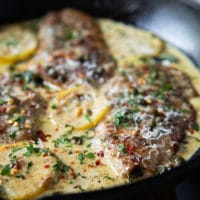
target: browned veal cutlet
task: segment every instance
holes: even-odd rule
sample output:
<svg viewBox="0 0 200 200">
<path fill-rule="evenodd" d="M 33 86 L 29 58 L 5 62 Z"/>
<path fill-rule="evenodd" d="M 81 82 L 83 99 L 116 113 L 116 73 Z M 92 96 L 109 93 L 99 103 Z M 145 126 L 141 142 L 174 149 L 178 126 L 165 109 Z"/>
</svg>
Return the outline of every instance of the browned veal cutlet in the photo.
<svg viewBox="0 0 200 200">
<path fill-rule="evenodd" d="M 179 164 L 181 160 L 174 154 L 178 151 L 180 144 L 185 138 L 187 131 L 192 132 L 196 118 L 196 114 L 192 106 L 188 100 L 198 95 L 192 85 L 188 76 L 178 70 L 166 67 L 153 65 L 127 69 L 127 73 L 118 74 L 107 83 L 102 89 L 103 93 L 112 101 L 112 111 L 101 124 L 96 127 L 96 137 L 93 142 L 99 150 L 104 152 L 104 155 L 117 174 L 129 176 L 131 174 L 135 175 L 139 169 L 150 175 L 160 172 L 165 169 L 170 168 Z"/>
<path fill-rule="evenodd" d="M 115 65 L 113 58 L 108 50 L 107 46 L 103 38 L 101 31 L 96 22 L 95 19 L 84 13 L 71 9 L 66 9 L 60 12 L 54 12 L 47 15 L 42 21 L 40 25 L 39 36 L 40 45 L 38 54 L 46 52 L 48 55 L 42 67 L 41 71 L 47 80 L 59 84 L 75 82 L 81 82 L 85 81 L 90 83 L 95 86 L 103 82 L 112 75 Z"/>
<path fill-rule="evenodd" d="M 37 124 L 36 120 L 38 115 L 43 108 L 44 102 L 40 95 L 31 90 L 27 88 L 22 79 L 18 77 L 14 77 L 8 74 L 0 75 L 0 143 L 9 143 L 29 139 L 34 139 L 37 128 Z"/>
</svg>

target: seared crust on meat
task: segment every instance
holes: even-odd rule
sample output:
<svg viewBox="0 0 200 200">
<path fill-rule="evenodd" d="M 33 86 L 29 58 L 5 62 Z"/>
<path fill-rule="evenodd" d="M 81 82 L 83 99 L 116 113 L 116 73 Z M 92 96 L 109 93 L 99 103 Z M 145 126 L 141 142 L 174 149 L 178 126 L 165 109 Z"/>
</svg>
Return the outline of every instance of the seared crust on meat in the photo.
<svg viewBox="0 0 200 200">
<path fill-rule="evenodd" d="M 95 144 L 100 143 L 99 148 L 104 151 L 108 161 L 111 164 L 118 175 L 127 175 L 134 174 L 136 169 L 144 170 L 151 175 L 162 171 L 163 167 L 170 168 L 177 164 L 173 159 L 175 154 L 179 148 L 180 143 L 185 138 L 187 131 L 192 131 L 192 124 L 195 123 L 196 117 L 195 111 L 188 101 L 197 94 L 190 81 L 189 76 L 175 69 L 165 67 L 157 65 L 126 69 L 128 73 L 118 74 L 105 85 L 102 89 L 105 95 L 111 100 L 113 109 L 111 113 L 106 118 L 96 129 L 96 137 L 94 141 Z"/>
<path fill-rule="evenodd" d="M 10 143 L 16 141 L 20 141 L 28 139 L 34 139 L 36 128 L 37 128 L 36 123 L 37 116 L 41 110 L 44 102 L 40 95 L 30 90 L 26 90 L 22 82 L 15 81 L 10 75 L 6 74 L 5 76 L 1 75 L 0 82 L 0 143 Z"/>
<path fill-rule="evenodd" d="M 71 9 L 66 9 L 60 12 L 54 12 L 47 15 L 42 22 L 40 27 L 40 33 L 41 48 L 48 49 L 48 46 L 51 46 L 51 50 L 58 50 L 65 47 L 65 42 L 72 40 L 71 46 L 74 48 L 80 48 L 83 52 L 84 56 L 86 56 L 98 54 L 99 58 L 102 63 L 102 58 L 110 60 L 109 57 L 113 57 L 108 52 L 106 44 L 104 41 L 101 30 L 94 19 L 88 15 L 79 11 Z M 48 32 L 52 32 L 49 35 Z M 62 39 L 62 42 L 59 41 Z"/>
<path fill-rule="evenodd" d="M 102 35 L 101 31 L 96 22 L 93 18 L 84 13 L 71 9 L 65 9 L 65 10 L 48 14 L 41 23 L 39 35 L 40 43 L 39 53 L 44 51 L 51 52 L 51 56 L 45 64 L 48 67 L 44 69 L 43 73 L 49 80 L 53 80 L 59 83 L 74 81 L 78 78 L 83 81 L 87 81 L 95 85 L 96 81 L 102 83 L 107 78 L 111 76 L 115 65 L 115 63 L 107 47 Z M 70 66 L 69 61 L 76 61 L 76 67 Z M 74 76 L 74 74 L 75 78 L 70 78 Z"/>
</svg>

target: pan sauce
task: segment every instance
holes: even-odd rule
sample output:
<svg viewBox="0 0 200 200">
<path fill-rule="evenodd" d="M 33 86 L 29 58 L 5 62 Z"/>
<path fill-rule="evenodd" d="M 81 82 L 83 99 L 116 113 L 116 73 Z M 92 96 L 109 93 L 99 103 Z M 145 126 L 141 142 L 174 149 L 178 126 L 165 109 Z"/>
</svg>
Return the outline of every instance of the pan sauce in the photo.
<svg viewBox="0 0 200 200">
<path fill-rule="evenodd" d="M 39 32 L 30 30 L 30 24 L 16 25 L 23 28 L 20 34 L 30 38 L 32 45 L 28 45 L 22 39 L 13 41 L 14 32 L 18 32 L 15 27 L 5 33 L 13 37 L 2 36 L 1 44 L 8 51 L 0 57 L 2 74 L 1 79 L 1 126 L 5 124 L 6 129 L 1 127 L 0 163 L 1 167 L 1 195 L 8 199 L 28 199 L 51 194 L 55 192 L 68 193 L 99 189 L 127 183 L 160 173 L 165 170 L 180 164 L 184 160 L 188 160 L 200 146 L 200 137 L 198 125 L 200 122 L 199 91 L 200 77 L 198 71 L 190 60 L 182 53 L 149 32 L 109 20 L 102 19 L 96 24 L 95 20 L 86 15 L 73 10 L 68 10 L 49 15 L 39 21 Z M 158 96 L 150 96 L 144 104 L 134 103 L 134 112 L 131 116 L 146 114 L 146 108 L 150 109 L 154 98 L 167 95 L 168 90 L 181 83 L 176 79 L 178 73 L 182 77 L 181 71 L 188 75 L 185 80 L 190 79 L 194 88 L 188 83 L 189 89 L 181 88 L 186 96 L 180 98 L 180 102 L 186 99 L 179 109 L 175 107 L 169 111 L 184 116 L 188 119 L 188 113 L 193 112 L 192 105 L 195 111 L 189 121 L 184 134 L 178 139 L 173 140 L 177 145 L 175 149 L 164 147 L 170 152 L 165 163 L 158 161 L 158 156 L 152 158 L 157 159 L 156 164 L 151 170 L 142 166 L 140 161 L 132 160 L 134 152 L 138 151 L 131 146 L 138 137 L 135 133 L 137 124 L 132 124 L 133 119 L 116 118 L 116 109 L 124 107 L 124 103 L 120 104 L 118 100 L 126 93 L 132 91 L 132 86 L 126 85 L 139 81 L 138 91 L 144 86 L 146 80 L 150 80 L 149 84 L 158 79 L 157 75 L 162 71 L 162 66 L 166 73 L 175 72 L 175 83 L 164 88 Z M 108 86 L 113 79 L 124 76 L 128 71 L 132 79 L 138 70 L 143 70 L 144 67 L 158 66 L 149 77 L 144 80 L 140 79 L 143 74 L 136 77 L 129 83 L 117 81 L 114 85 Z M 124 128 L 126 137 L 130 131 L 135 137 L 127 145 L 126 140 L 110 140 L 110 136 L 105 133 L 101 126 L 107 120 L 114 126 L 114 139 L 122 134 L 116 132 Z M 146 144 L 150 151 L 160 145 L 159 141 L 152 145 Z M 165 101 L 161 98 L 158 102 L 165 105 Z M 121 87 L 123 94 L 118 95 Z M 16 53 L 9 55 L 10 50 Z M 151 126 L 145 124 L 145 129 Z M 146 135 L 142 135 L 142 142 Z M 114 146 L 114 150 L 107 144 Z M 139 152 L 139 155 L 148 156 Z M 181 70 L 176 73 L 175 69 Z M 165 127 L 167 131 L 172 130 Z M 139 98 L 137 94 L 134 98 Z M 160 152 L 159 156 L 164 155 Z"/>
</svg>

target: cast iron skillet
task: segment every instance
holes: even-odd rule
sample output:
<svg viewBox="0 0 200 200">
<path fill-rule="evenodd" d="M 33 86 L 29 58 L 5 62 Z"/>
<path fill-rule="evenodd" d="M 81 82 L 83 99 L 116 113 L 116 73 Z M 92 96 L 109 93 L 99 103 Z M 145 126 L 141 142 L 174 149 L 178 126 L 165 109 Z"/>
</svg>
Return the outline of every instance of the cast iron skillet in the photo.
<svg viewBox="0 0 200 200">
<path fill-rule="evenodd" d="M 74 7 L 88 12 L 96 16 L 106 17 L 111 18 L 141 27 L 152 31 L 165 40 L 176 46 L 186 53 L 200 69 L 200 10 L 188 6 L 178 1 L 172 0 L 67 0 L 58 0 L 54 1 L 50 0 L 33 1 L 21 0 L 0 0 L 0 24 L 38 17 L 50 10 L 54 10 L 66 7 Z M 181 166 L 159 175 L 134 183 L 100 191 L 89 192 L 66 195 L 58 195 L 42 198 L 46 200 L 75 199 L 105 199 L 133 199 L 142 194 L 150 194 L 154 191 L 161 191 L 183 179 L 188 175 L 200 168 L 200 151 L 199 149 L 188 162 Z"/>
</svg>

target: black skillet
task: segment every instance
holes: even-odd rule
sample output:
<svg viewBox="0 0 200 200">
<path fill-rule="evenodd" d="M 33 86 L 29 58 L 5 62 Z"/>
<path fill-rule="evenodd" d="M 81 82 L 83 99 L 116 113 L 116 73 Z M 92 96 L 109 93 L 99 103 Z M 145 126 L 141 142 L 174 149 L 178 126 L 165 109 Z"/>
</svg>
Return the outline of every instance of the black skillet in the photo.
<svg viewBox="0 0 200 200">
<path fill-rule="evenodd" d="M 58 0 L 54 1 L 50 0 L 33 1 L 21 0 L 0 0 L 0 23 L 2 24 L 36 17 L 40 16 L 50 10 L 54 10 L 66 7 L 74 7 L 88 12 L 96 16 L 106 17 L 111 18 L 141 27 L 148 30 L 151 30 L 165 40 L 176 46 L 186 53 L 191 58 L 198 68 L 200 68 L 200 8 L 193 8 L 179 1 L 171 0 Z M 164 173 L 148 179 L 134 183 L 100 191 L 89 192 L 66 195 L 56 195 L 44 198 L 49 200 L 74 199 L 99 199 L 103 200 L 120 199 L 136 199 L 139 195 L 144 197 L 151 196 L 154 191 L 163 191 L 168 189 L 191 174 L 200 169 L 200 151 L 199 149 L 188 162 L 181 166 Z"/>
</svg>

